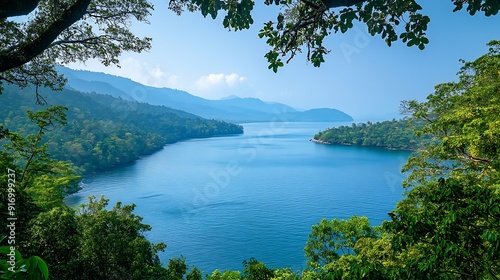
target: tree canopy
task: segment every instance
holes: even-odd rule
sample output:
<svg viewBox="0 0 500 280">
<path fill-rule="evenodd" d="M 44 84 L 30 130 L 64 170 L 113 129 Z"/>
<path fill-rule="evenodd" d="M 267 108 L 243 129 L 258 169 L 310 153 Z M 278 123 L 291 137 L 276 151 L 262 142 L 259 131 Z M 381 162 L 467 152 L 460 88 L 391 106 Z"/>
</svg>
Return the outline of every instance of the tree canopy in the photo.
<svg viewBox="0 0 500 280">
<path fill-rule="evenodd" d="M 281 8 L 275 20 L 267 22 L 260 31 L 259 37 L 264 38 L 271 49 L 265 56 L 269 63 L 269 68 L 276 72 L 278 68 L 284 65 L 284 61 L 289 62 L 297 53 L 306 52 L 308 60 L 316 67 L 320 66 L 329 50 L 324 46 L 324 39 L 332 33 L 344 33 L 354 27 L 354 20 L 364 23 L 372 36 L 379 34 L 390 47 L 393 42 L 400 40 L 410 46 L 416 46 L 420 49 L 424 49 L 429 42 L 426 32 L 430 18 L 422 13 L 422 7 L 417 0 L 398 1 L 388 0 L 264 0 L 265 5 L 276 5 Z M 243 0 L 239 1 L 231 0 L 170 0 L 170 9 L 180 14 L 183 10 L 200 11 L 203 16 L 217 17 L 220 12 L 225 13 L 223 23 L 225 28 L 239 30 L 248 28 L 254 23 L 251 13 L 256 2 L 250 0 Z M 481 12 L 487 16 L 496 15 L 500 8 L 500 3 L 495 0 L 452 0 L 454 6 L 453 12 L 465 9 L 471 15 Z"/>
<path fill-rule="evenodd" d="M 34 85 L 38 103 L 45 103 L 38 93 L 40 87 L 48 87 L 54 89 L 61 89 L 65 82 L 64 78 L 54 69 L 55 65 L 91 59 L 97 59 L 105 65 L 118 64 L 118 57 L 124 51 L 134 51 L 139 52 L 149 49 L 151 45 L 151 38 L 140 38 L 134 35 L 129 29 L 131 21 L 148 22 L 147 18 L 150 14 L 153 7 L 147 0 L 108 1 L 104 0 L 29 0 L 19 1 L 7 0 L 0 3 L 0 94 L 2 90 L 1 83 L 6 82 L 23 87 Z M 20 18 L 15 16 L 25 16 Z"/>
<path fill-rule="evenodd" d="M 371 147 L 382 147 L 390 149 L 400 149 L 413 150 L 417 149 L 420 144 L 424 139 L 423 137 L 417 137 L 414 130 L 419 127 L 419 122 L 407 119 L 397 120 L 393 119 L 392 121 L 386 121 L 373 123 L 371 122 L 356 124 L 354 123 L 350 126 L 341 126 L 327 129 L 316 134 L 313 138 L 316 142 L 328 144 L 355 145 Z"/>
<path fill-rule="evenodd" d="M 402 171 L 410 172 L 403 185 L 407 190 L 407 197 L 398 204 L 391 222 L 386 223 L 387 229 L 394 234 L 392 241 L 395 250 L 407 255 L 407 265 L 404 269 L 408 275 L 425 278 L 436 276 L 446 279 L 460 278 L 475 279 L 498 279 L 500 271 L 500 227 L 498 223 L 500 216 L 499 162 L 500 106 L 498 93 L 500 88 L 500 41 L 491 41 L 489 52 L 472 62 L 466 62 L 459 72 L 459 81 L 436 85 L 434 94 L 429 95 L 426 102 L 409 101 L 404 103 L 404 110 L 426 123 L 419 133 L 433 137 L 429 143 L 410 157 Z"/>
</svg>

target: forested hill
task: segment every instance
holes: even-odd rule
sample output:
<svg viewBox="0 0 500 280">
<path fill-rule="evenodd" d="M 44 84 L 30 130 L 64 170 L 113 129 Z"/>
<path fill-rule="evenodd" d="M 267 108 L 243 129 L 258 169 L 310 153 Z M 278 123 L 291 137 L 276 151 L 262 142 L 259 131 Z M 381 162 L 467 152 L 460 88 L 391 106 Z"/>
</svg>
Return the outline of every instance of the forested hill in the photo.
<svg viewBox="0 0 500 280">
<path fill-rule="evenodd" d="M 36 126 L 27 119 L 26 110 L 37 111 L 46 108 L 50 105 L 61 105 L 67 107 L 67 125 L 49 132 L 45 136 L 48 141 L 48 150 L 51 156 L 60 160 L 69 160 L 82 169 L 85 173 L 107 169 L 134 161 L 140 156 L 152 153 L 162 148 L 165 144 L 192 138 L 200 138 L 244 133 L 241 126 L 221 121 L 209 120 L 181 111 L 161 106 L 156 106 L 124 100 L 101 94 L 89 94 L 65 89 L 61 92 L 51 92 L 44 95 L 48 104 L 44 106 L 36 105 L 34 91 L 29 89 L 23 90 L 12 87 L 6 87 L 2 94 L 2 101 L 0 105 L 0 122 L 11 131 L 15 131 L 24 134 L 31 133 Z"/>
<path fill-rule="evenodd" d="M 417 148 L 421 140 L 414 132 L 415 127 L 409 125 L 409 119 L 397 120 L 393 119 L 392 121 L 387 121 L 372 123 L 370 122 L 358 124 L 353 123 L 352 126 L 342 126 L 335 128 L 331 128 L 314 135 L 314 140 L 318 142 L 329 144 L 356 145 L 374 147 L 382 147 L 392 149 L 402 149 L 413 150 Z M 418 123 L 412 122 L 412 125 L 418 125 Z"/>
<path fill-rule="evenodd" d="M 196 96 L 184 91 L 168 88 L 158 88 L 144 85 L 126 78 L 103 73 L 72 69 L 64 67 L 58 67 L 58 71 L 68 79 L 67 87 L 83 92 L 93 92 L 107 94 L 128 100 L 144 102 L 154 105 L 163 105 L 191 113 L 209 119 L 215 119 L 238 123 L 275 121 L 312 122 L 353 121 L 352 117 L 339 110 L 331 108 L 322 108 L 303 111 L 297 110 L 285 104 L 273 102 L 268 102 L 255 98 L 243 98 L 232 96 L 218 100 L 210 100 Z"/>
</svg>

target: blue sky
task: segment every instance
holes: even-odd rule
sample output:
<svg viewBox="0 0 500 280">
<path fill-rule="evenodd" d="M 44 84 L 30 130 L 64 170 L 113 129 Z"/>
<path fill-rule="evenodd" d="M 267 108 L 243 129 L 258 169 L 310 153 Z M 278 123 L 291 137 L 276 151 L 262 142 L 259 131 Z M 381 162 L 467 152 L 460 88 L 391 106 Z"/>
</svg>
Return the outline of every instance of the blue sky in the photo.
<svg viewBox="0 0 500 280">
<path fill-rule="evenodd" d="M 391 118 L 397 114 L 400 101 L 408 99 L 424 100 L 436 84 L 456 80 L 456 74 L 461 65 L 459 59 L 472 60 L 487 52 L 486 42 L 500 38 L 500 16 L 486 17 L 482 14 L 471 16 L 464 11 L 452 13 L 453 6 L 450 0 L 440 1 L 419 1 L 431 19 L 428 32 L 430 43 L 423 52 L 414 47 L 410 48 L 399 42 L 389 48 L 379 36 L 372 37 L 366 33 L 366 27 L 360 24 L 346 34 L 333 34 L 325 41 L 332 52 L 326 56 L 326 61 L 319 69 L 306 62 L 305 56 L 299 55 L 276 74 L 268 69 L 264 55 L 269 49 L 263 39 L 259 39 L 257 35 L 264 22 L 275 19 L 278 8 L 264 6 L 259 0 L 254 11 L 255 24 L 250 30 L 230 32 L 222 27 L 221 19 L 204 18 L 200 13 L 188 13 L 178 16 L 167 9 L 167 1 L 153 1 L 156 10 L 150 18 L 150 24 L 135 24 L 131 27 L 137 35 L 153 37 L 153 48 L 147 53 L 123 53 L 121 60 L 121 68 L 105 67 L 94 61 L 90 61 L 85 64 L 71 64 L 71 68 L 103 72 L 126 77 L 147 85 L 180 89 L 195 95 L 210 99 L 218 99 L 226 96 L 255 97 L 267 101 L 282 102 L 299 109 L 321 108 L 326 107 L 339 109 L 351 115 L 358 120 Z"/>
</svg>

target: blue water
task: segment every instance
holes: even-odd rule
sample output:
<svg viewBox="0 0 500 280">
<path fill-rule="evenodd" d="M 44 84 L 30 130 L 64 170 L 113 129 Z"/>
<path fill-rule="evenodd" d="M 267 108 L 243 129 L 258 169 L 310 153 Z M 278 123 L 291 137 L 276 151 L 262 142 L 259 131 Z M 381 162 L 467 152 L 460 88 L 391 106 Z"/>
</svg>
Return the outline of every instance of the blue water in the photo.
<svg viewBox="0 0 500 280">
<path fill-rule="evenodd" d="M 323 218 L 347 218 L 353 215 L 367 215 L 373 224 L 380 224 L 402 197 L 401 181 L 403 177 L 399 171 L 409 154 L 405 151 L 391 151 L 383 149 L 318 144 L 308 141 L 314 134 L 336 124 L 322 123 L 253 123 L 244 125 L 245 135 L 192 140 L 169 145 L 159 152 L 141 159 L 132 165 L 83 179 L 84 189 L 67 199 L 68 204 L 73 205 L 85 202 L 88 195 L 105 195 L 113 204 L 118 201 L 128 204 L 136 203 L 136 213 L 144 217 L 144 222 L 152 226 L 153 230 L 146 235 L 154 242 L 162 241 L 168 244 L 166 252 L 160 254 L 163 263 L 167 263 L 170 258 L 183 255 L 189 265 L 195 265 L 207 274 L 216 269 L 241 269 L 241 262 L 252 257 L 264 262 L 271 267 L 291 267 L 296 270 L 305 268 L 304 247 L 312 226 Z"/>
</svg>

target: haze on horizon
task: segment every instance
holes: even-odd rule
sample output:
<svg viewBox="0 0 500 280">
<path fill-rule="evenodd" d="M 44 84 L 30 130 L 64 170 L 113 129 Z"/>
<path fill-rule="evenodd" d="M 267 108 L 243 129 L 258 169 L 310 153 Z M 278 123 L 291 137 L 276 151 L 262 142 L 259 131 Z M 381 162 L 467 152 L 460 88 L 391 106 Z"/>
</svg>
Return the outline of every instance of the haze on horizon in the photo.
<svg viewBox="0 0 500 280">
<path fill-rule="evenodd" d="M 366 33 L 366 27 L 360 24 L 345 34 L 334 34 L 327 38 L 331 52 L 326 57 L 326 62 L 318 69 L 307 63 L 304 55 L 299 55 L 276 74 L 267 69 L 267 62 L 264 56 L 269 47 L 257 35 L 264 22 L 274 19 L 276 8 L 266 7 L 260 2 L 256 4 L 254 15 L 255 22 L 250 30 L 230 32 L 223 28 L 220 19 L 203 18 L 199 13 L 186 13 L 178 17 L 167 9 L 167 2 L 154 0 L 155 10 L 150 19 L 151 25 L 132 25 L 133 31 L 140 36 L 153 37 L 153 47 L 149 53 L 125 53 L 121 59 L 121 67 L 106 67 L 95 61 L 90 61 L 85 64 L 70 64 L 71 68 L 101 72 L 126 77 L 146 85 L 179 89 L 207 99 L 218 99 L 233 95 L 241 97 L 254 97 L 270 102 L 280 102 L 299 109 L 321 108 L 326 107 L 342 110 L 357 120 L 370 119 L 386 119 L 398 116 L 399 101 L 410 99 L 424 100 L 436 84 L 456 80 L 456 73 L 461 65 L 459 59 L 470 61 L 487 52 L 486 42 L 499 38 L 495 36 L 500 25 L 500 17 L 485 17 L 483 13 L 471 16 L 464 11 L 452 13 L 452 2 L 422 1 L 424 12 L 432 18 L 427 32 L 430 42 L 422 52 L 415 47 L 408 47 L 399 41 L 389 48 L 379 36 L 373 37 Z"/>
</svg>

